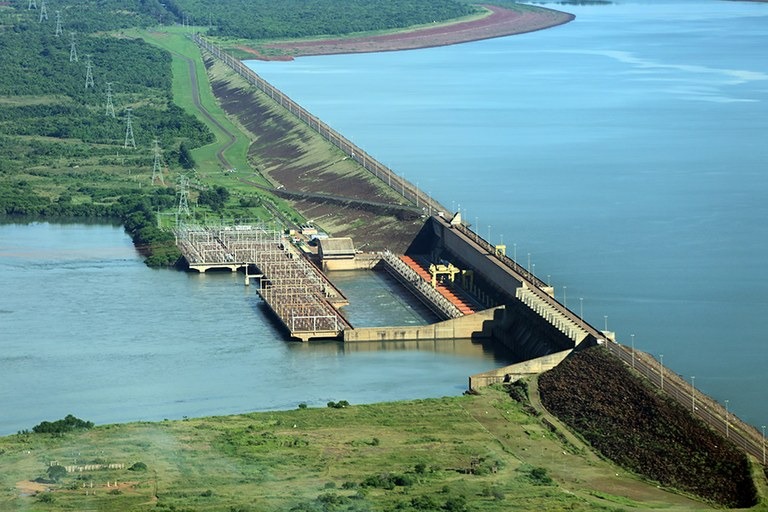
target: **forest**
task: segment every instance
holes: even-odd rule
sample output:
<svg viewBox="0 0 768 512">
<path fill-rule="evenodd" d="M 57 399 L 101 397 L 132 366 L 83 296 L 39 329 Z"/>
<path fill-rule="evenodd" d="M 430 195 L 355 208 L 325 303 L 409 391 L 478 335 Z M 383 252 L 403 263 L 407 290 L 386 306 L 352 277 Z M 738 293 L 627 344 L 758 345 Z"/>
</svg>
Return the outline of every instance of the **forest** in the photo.
<svg viewBox="0 0 768 512">
<path fill-rule="evenodd" d="M 57 34 L 56 17 L 51 9 L 46 20 L 40 10 L 0 5 L 0 47 L 4 48 L 0 70 L 0 215 L 55 217 L 96 217 L 122 220 L 151 265 L 173 264 L 178 258 L 171 235 L 157 229 L 154 211 L 173 206 L 176 192 L 171 181 L 168 186 L 148 190 L 138 176 L 152 169 L 154 139 L 164 148 L 164 161 L 173 165 L 184 148 L 194 148 L 214 140 L 206 126 L 171 102 L 171 55 L 140 40 L 107 32 L 132 26 L 157 24 L 162 8 L 158 2 L 85 2 L 70 3 L 59 11 L 61 33 Z M 126 148 L 127 108 L 131 108 L 132 142 Z M 107 110 L 108 88 L 112 109 Z"/>
<path fill-rule="evenodd" d="M 178 17 L 188 16 L 193 24 L 209 27 L 209 35 L 253 39 L 272 39 L 310 37 L 404 28 L 410 26 L 445 21 L 475 13 L 478 9 L 468 3 L 455 0 L 283 0 L 278 4 L 269 0 L 168 0 L 165 5 Z"/>
</svg>

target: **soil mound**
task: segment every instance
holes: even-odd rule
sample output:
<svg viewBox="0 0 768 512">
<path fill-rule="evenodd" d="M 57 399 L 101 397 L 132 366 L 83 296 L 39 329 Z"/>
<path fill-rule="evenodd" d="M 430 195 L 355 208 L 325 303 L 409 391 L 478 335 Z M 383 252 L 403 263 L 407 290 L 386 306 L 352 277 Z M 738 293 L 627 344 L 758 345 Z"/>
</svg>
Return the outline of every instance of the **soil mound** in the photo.
<svg viewBox="0 0 768 512">
<path fill-rule="evenodd" d="M 749 462 L 745 454 L 729 441 L 711 430 L 677 403 L 653 389 L 640 377 L 631 372 L 623 363 L 599 346 L 574 354 L 554 369 L 540 376 L 539 385 L 542 402 L 547 409 L 584 437 L 588 442 L 605 456 L 623 467 L 666 486 L 687 492 L 724 506 L 741 508 L 752 507 L 757 501 L 757 491 L 751 478 Z"/>
</svg>

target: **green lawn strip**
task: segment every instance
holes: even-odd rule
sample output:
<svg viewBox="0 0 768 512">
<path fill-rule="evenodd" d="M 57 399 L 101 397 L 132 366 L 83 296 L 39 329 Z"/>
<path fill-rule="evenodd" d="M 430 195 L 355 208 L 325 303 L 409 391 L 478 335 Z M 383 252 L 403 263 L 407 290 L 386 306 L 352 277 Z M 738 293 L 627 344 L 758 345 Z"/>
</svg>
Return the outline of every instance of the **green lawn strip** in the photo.
<svg viewBox="0 0 768 512">
<path fill-rule="evenodd" d="M 185 34 L 176 32 L 140 32 L 136 33 L 148 42 L 169 51 L 173 57 L 173 89 L 174 102 L 209 126 L 216 138 L 216 142 L 193 150 L 193 155 L 203 176 L 220 174 L 226 171 L 217 157 L 217 152 L 224 145 L 229 144 L 229 135 L 218 126 L 210 121 L 196 106 L 193 101 L 192 83 L 189 76 L 189 65 L 186 59 L 190 59 L 194 62 L 201 105 L 225 130 L 235 136 L 236 142 L 225 150 L 224 155 L 231 166 L 238 169 L 248 169 L 247 154 L 251 139 L 236 124 L 232 123 L 219 106 L 211 90 L 199 49 Z"/>
</svg>

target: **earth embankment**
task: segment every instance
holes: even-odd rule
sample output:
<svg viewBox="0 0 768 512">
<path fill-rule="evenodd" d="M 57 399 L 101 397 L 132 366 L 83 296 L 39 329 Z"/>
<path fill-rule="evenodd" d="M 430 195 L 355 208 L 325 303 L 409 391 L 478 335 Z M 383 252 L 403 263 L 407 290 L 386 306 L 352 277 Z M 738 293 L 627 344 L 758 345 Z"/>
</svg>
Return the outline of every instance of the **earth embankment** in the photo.
<svg viewBox="0 0 768 512">
<path fill-rule="evenodd" d="M 243 46 L 238 48 L 252 54 L 257 58 L 268 60 L 283 60 L 300 56 L 393 51 L 443 46 L 531 32 L 553 27 L 570 22 L 575 18 L 572 14 L 534 6 L 520 6 L 517 10 L 488 5 L 482 5 L 488 14 L 475 19 L 380 35 L 303 41 L 289 41 L 266 44 L 259 50 Z"/>
</svg>

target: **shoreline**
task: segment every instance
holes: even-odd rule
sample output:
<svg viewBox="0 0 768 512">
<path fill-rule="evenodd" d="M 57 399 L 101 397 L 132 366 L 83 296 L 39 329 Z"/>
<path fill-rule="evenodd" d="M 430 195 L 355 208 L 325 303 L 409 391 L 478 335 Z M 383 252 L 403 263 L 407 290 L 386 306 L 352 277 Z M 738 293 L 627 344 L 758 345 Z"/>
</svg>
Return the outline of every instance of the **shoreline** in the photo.
<svg viewBox="0 0 768 512">
<path fill-rule="evenodd" d="M 536 6 L 526 6 L 526 10 L 518 11 L 490 5 L 480 5 L 490 13 L 480 18 L 432 27 L 425 27 L 388 34 L 369 36 L 301 41 L 268 43 L 262 47 L 266 50 L 276 50 L 284 53 L 277 55 L 267 55 L 258 49 L 245 45 L 240 45 L 235 48 L 253 55 L 254 60 L 273 61 L 291 61 L 297 57 L 361 53 L 371 53 L 410 50 L 438 47 L 522 34 L 551 28 L 565 24 L 575 19 L 575 15 L 564 12 Z"/>
</svg>

